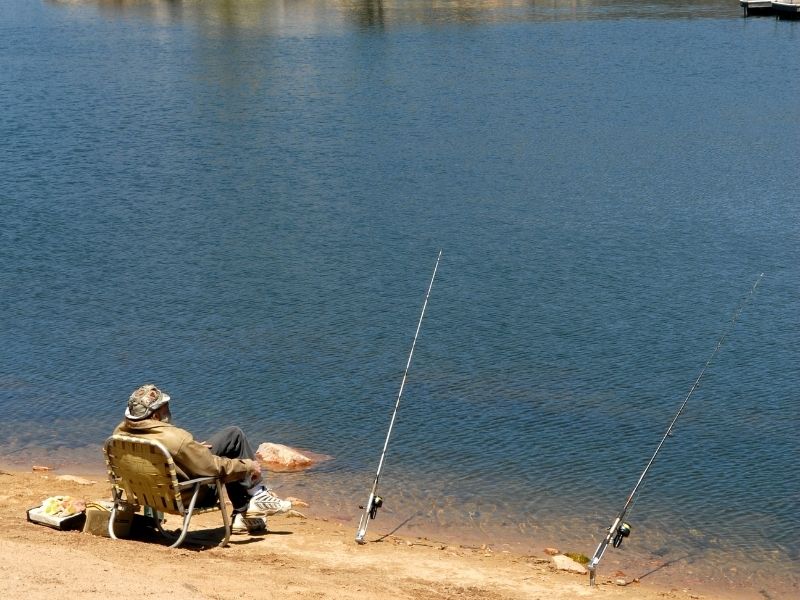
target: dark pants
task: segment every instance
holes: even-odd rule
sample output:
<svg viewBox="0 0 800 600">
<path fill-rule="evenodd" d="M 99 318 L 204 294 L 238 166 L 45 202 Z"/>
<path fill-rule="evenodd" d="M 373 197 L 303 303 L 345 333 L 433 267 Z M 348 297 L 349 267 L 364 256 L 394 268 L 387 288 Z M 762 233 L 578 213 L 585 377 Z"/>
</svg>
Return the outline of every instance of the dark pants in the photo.
<svg viewBox="0 0 800 600">
<path fill-rule="evenodd" d="M 248 459 L 255 460 L 255 455 L 243 431 L 239 427 L 231 426 L 216 433 L 205 442 L 211 446 L 211 452 L 215 455 L 222 457 L 234 459 Z M 248 478 L 246 482 L 240 481 L 226 483 L 226 490 L 234 508 L 234 512 L 242 512 L 246 510 L 250 499 L 245 483 L 251 483 Z"/>
</svg>

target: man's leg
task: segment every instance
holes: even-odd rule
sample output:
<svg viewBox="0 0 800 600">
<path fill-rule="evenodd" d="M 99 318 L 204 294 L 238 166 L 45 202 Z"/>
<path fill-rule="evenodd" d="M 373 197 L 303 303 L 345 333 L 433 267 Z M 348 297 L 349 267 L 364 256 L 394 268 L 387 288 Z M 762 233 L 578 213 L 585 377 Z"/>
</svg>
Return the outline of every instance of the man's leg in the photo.
<svg viewBox="0 0 800 600">
<path fill-rule="evenodd" d="M 255 455 L 244 433 L 239 427 L 232 426 L 224 429 L 214 434 L 206 443 L 210 445 L 213 454 L 227 458 L 254 459 Z"/>
<path fill-rule="evenodd" d="M 250 459 L 255 461 L 255 455 L 243 431 L 239 427 L 231 426 L 216 433 L 205 442 L 211 446 L 211 452 L 216 455 L 227 458 Z M 232 482 L 225 485 L 235 512 L 242 512 L 246 510 L 251 496 L 248 490 L 259 482 L 253 482 L 249 478 L 244 481 Z"/>
<path fill-rule="evenodd" d="M 291 507 L 291 503 L 275 496 L 271 491 L 266 489 L 261 478 L 256 481 L 248 479 L 241 482 L 232 482 L 225 485 L 234 508 L 234 522 L 233 531 L 239 533 L 245 531 L 258 531 L 266 529 L 265 517 L 274 514 L 287 512 Z M 211 437 L 208 442 L 211 446 L 212 453 L 229 458 L 246 458 L 255 459 L 255 455 L 242 430 L 237 427 L 228 427 Z"/>
</svg>

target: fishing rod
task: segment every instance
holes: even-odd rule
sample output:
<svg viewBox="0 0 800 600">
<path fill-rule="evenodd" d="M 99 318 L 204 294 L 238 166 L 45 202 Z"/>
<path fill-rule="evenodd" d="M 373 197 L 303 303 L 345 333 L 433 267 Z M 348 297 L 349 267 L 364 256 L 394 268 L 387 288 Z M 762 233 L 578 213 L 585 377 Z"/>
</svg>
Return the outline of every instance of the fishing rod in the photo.
<svg viewBox="0 0 800 600">
<path fill-rule="evenodd" d="M 732 331 L 741 312 L 753 295 L 764 274 L 761 273 L 748 293 L 734 313 L 730 322 L 721 335 L 711 355 L 704 365 L 662 438 L 656 449 L 626 500 L 624 506 L 608 529 L 607 534 L 598 546 L 588 565 L 590 587 L 595 585 L 596 568 L 610 542 L 614 548 L 620 547 L 624 539 L 631 534 L 631 526 L 623 520 L 631 507 L 635 496 L 667 438 L 671 436 L 674 426 L 684 410 L 689 399 L 695 390 L 728 334 Z"/>
<path fill-rule="evenodd" d="M 369 520 L 376 518 L 377 510 L 383 505 L 383 498 L 377 495 L 377 489 L 389 442 L 406 380 L 411 363 L 413 354 L 432 287 L 435 278 L 442 252 L 440 248 L 427 291 L 407 362 L 392 416 L 375 477 L 368 500 L 365 506 L 358 506 L 364 511 L 361 517 L 355 540 L 358 544 L 364 544 Z"/>
</svg>

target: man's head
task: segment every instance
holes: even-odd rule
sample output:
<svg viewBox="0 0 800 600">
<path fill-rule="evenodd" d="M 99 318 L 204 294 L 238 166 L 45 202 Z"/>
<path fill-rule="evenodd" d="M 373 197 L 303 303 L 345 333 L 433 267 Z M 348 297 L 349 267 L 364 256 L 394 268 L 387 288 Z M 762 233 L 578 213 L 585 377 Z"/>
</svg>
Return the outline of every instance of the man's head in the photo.
<svg viewBox="0 0 800 600">
<path fill-rule="evenodd" d="M 129 398 L 125 415 L 126 419 L 133 421 L 140 421 L 146 419 L 154 418 L 164 421 L 169 419 L 169 404 L 170 396 L 157 388 L 155 385 L 148 384 L 140 387 L 133 392 Z"/>
</svg>

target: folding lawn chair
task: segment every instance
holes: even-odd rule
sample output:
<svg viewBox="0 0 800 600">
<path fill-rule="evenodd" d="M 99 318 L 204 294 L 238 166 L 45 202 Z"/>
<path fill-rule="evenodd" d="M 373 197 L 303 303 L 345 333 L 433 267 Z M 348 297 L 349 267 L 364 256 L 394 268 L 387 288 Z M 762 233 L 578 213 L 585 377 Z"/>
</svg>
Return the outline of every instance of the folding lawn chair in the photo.
<svg viewBox="0 0 800 600">
<path fill-rule="evenodd" d="M 221 510 L 225 533 L 224 538 L 219 545 L 225 547 L 228 543 L 231 532 L 231 524 L 226 505 L 225 485 L 220 477 L 205 477 L 179 482 L 173 460 L 166 448 L 160 442 L 113 434 L 104 444 L 104 452 L 113 494 L 113 506 L 108 526 L 109 536 L 117 540 L 114 530 L 114 521 L 122 503 L 149 507 L 155 512 L 181 516 L 183 520 L 181 531 L 170 547 L 179 547 L 186 537 L 191 519 L 194 514 L 216 510 Z M 215 486 L 216 503 L 208 507 L 196 507 L 200 490 L 205 486 Z M 170 539 L 175 538 L 162 528 L 161 519 L 156 516 L 155 523 L 161 534 Z"/>
</svg>

